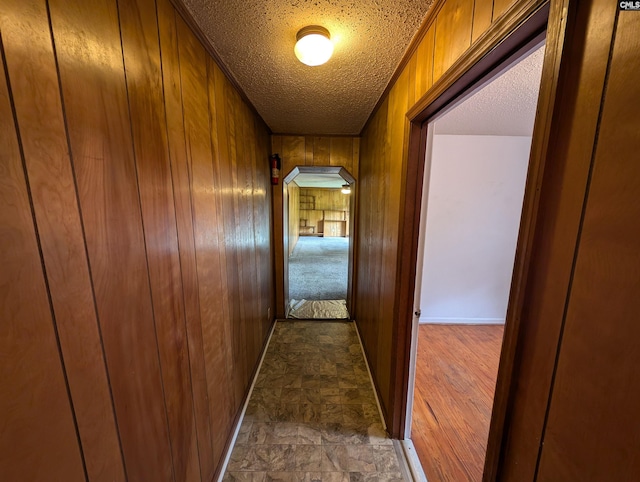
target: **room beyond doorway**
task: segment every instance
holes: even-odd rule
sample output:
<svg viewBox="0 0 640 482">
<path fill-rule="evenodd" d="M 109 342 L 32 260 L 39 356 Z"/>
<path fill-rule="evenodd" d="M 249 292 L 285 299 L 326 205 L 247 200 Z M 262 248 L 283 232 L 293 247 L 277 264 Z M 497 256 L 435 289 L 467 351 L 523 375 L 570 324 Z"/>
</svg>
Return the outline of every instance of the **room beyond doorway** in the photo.
<svg viewBox="0 0 640 482">
<path fill-rule="evenodd" d="M 352 271 L 353 205 L 354 179 L 341 167 L 297 167 L 285 180 L 283 205 L 284 211 L 283 222 L 284 240 L 286 317 L 301 319 L 348 319 Z"/>
<path fill-rule="evenodd" d="M 511 284 L 544 54 L 544 42 L 537 41 L 528 46 L 488 81 L 460 96 L 454 104 L 429 119 L 426 129 L 424 188 L 421 212 L 419 263 L 416 269 L 414 340 L 417 346 L 415 358 L 415 388 L 408 403 L 413 409 L 409 432 L 427 479 L 434 482 L 450 480 L 476 482 L 482 480 L 498 367 Z"/>
</svg>

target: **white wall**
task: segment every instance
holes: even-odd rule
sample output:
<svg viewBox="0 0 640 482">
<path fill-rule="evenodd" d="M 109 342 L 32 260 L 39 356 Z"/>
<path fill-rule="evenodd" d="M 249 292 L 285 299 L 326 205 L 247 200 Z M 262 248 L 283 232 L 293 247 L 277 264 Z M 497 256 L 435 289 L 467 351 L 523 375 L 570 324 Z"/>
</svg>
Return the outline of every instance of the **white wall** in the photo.
<svg viewBox="0 0 640 482">
<path fill-rule="evenodd" d="M 503 323 L 506 313 L 531 141 L 530 137 L 434 135 L 427 203 L 425 246 L 420 305 L 422 313 L 419 322 L 440 323 Z"/>
</svg>

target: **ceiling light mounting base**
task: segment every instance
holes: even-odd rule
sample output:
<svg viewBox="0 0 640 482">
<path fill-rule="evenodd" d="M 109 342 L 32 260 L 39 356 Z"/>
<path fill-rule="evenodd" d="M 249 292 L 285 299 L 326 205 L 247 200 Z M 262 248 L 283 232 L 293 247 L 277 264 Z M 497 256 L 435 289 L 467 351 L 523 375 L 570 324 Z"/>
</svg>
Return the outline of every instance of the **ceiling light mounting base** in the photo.
<svg viewBox="0 0 640 482">
<path fill-rule="evenodd" d="M 298 41 L 304 37 L 308 35 L 314 34 L 323 36 L 330 39 L 330 32 L 324 27 L 317 25 L 311 25 L 302 28 L 298 32 L 296 36 L 296 40 Z"/>
</svg>

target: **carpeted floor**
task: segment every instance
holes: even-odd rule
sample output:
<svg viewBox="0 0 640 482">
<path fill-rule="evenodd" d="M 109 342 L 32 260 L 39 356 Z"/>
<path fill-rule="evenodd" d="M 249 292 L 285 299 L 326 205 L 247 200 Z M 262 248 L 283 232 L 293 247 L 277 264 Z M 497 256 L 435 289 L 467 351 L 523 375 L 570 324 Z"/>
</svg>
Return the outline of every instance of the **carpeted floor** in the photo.
<svg viewBox="0 0 640 482">
<path fill-rule="evenodd" d="M 346 299 L 348 270 L 348 254 L 349 238 L 331 237 L 319 237 L 307 236 L 300 238 L 289 260 L 289 298 L 297 300 L 335 300 Z"/>
</svg>

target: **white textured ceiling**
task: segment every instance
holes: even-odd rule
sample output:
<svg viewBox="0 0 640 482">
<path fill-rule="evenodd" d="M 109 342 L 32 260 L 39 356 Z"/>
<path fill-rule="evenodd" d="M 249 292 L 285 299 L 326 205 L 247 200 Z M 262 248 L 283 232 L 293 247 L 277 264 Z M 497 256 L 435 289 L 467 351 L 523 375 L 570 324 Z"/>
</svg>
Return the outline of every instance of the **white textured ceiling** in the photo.
<svg viewBox="0 0 640 482">
<path fill-rule="evenodd" d="M 300 173 L 293 180 L 299 187 L 306 188 L 340 188 L 348 182 L 338 174 L 312 173 Z"/>
<path fill-rule="evenodd" d="M 433 0 L 182 0 L 227 67 L 270 128 L 274 133 L 330 135 L 335 134 L 358 135 L 372 111 L 422 22 Z M 330 30 L 335 53 L 325 65 L 311 68 L 299 62 L 293 52 L 297 31 L 306 25 L 321 25 Z"/>
<path fill-rule="evenodd" d="M 521 60 L 492 81 L 434 121 L 434 134 L 524 136 L 532 135 L 538 97 L 544 53 L 544 46 L 540 46 L 525 58 Z"/>
</svg>

